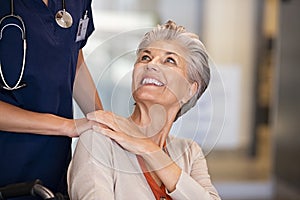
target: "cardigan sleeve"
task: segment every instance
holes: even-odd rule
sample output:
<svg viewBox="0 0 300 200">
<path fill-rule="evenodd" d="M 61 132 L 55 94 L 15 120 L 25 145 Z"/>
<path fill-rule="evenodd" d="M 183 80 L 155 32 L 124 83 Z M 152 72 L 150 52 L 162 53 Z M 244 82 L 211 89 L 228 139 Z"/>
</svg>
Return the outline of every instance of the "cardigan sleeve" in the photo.
<svg viewBox="0 0 300 200">
<path fill-rule="evenodd" d="M 181 174 L 177 183 L 176 188 L 173 192 L 169 193 L 173 200 L 180 200 L 184 199 L 189 200 L 219 200 L 221 199 L 211 181 L 208 171 L 206 160 L 203 154 L 201 149 L 197 143 L 192 142 L 188 151 L 189 156 L 188 161 L 190 164 L 190 169 L 186 171 L 182 170 Z"/>
<path fill-rule="evenodd" d="M 114 200 L 113 181 L 113 169 L 108 166 L 110 161 L 109 157 L 110 153 L 110 148 L 107 144 L 110 142 L 105 137 L 100 134 L 85 133 L 80 136 L 79 142 L 78 141 L 74 155 L 68 170 L 68 190 L 70 199 L 75 200 L 95 200 L 100 198 L 107 200 Z M 95 156 L 101 156 L 103 163 Z M 101 137 L 101 139 L 96 139 L 93 137 Z"/>
</svg>

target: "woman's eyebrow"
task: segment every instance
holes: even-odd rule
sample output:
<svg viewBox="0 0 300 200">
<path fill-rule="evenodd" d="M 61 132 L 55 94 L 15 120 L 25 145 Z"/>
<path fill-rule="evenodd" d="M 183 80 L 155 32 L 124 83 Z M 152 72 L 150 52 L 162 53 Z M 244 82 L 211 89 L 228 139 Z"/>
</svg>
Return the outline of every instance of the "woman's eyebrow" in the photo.
<svg viewBox="0 0 300 200">
<path fill-rule="evenodd" d="M 176 53 L 171 51 L 167 51 L 163 54 L 168 55 L 174 55 L 178 57 L 180 56 Z M 151 50 L 147 49 L 142 50 L 143 53 L 151 54 Z"/>
<path fill-rule="evenodd" d="M 164 54 L 169 55 L 174 55 L 178 57 L 180 56 L 176 53 L 174 52 L 167 52 Z"/>
<path fill-rule="evenodd" d="M 144 53 L 151 54 L 151 51 L 147 49 L 146 49 L 142 51 Z"/>
</svg>

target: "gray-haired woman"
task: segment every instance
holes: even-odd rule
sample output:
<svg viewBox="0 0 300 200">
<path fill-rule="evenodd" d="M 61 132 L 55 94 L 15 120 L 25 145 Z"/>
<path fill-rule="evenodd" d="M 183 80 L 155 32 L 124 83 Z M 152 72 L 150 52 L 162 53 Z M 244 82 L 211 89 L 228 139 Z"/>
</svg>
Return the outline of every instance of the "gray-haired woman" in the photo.
<svg viewBox="0 0 300 200">
<path fill-rule="evenodd" d="M 173 122 L 180 116 L 193 107 L 207 87 L 210 77 L 207 54 L 204 46 L 195 34 L 187 32 L 184 27 L 178 26 L 170 20 L 166 24 L 158 26 L 144 36 L 137 50 L 137 59 L 134 66 L 132 82 L 132 94 L 136 104 L 133 112 L 129 118 L 124 118 L 107 111 L 98 111 L 88 114 L 88 119 L 98 122 L 100 126 L 94 126 L 93 130 L 81 135 L 71 164 L 69 168 L 69 192 L 71 199 L 111 199 L 124 200 L 141 199 L 146 200 L 151 199 L 196 200 L 221 199 L 211 182 L 205 158 L 199 145 L 191 140 L 178 138 L 169 135 Z"/>
</svg>

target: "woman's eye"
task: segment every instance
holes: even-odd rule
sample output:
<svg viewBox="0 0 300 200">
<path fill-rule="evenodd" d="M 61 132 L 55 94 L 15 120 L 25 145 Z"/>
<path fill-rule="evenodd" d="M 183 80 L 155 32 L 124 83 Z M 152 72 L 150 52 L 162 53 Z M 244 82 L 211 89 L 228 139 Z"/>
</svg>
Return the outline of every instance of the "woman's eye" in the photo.
<svg viewBox="0 0 300 200">
<path fill-rule="evenodd" d="M 141 57 L 141 60 L 144 61 L 149 61 L 150 59 L 151 58 L 147 55 L 145 55 Z"/>
<path fill-rule="evenodd" d="M 166 61 L 168 63 L 176 64 L 175 60 L 172 58 L 167 58 Z"/>
</svg>

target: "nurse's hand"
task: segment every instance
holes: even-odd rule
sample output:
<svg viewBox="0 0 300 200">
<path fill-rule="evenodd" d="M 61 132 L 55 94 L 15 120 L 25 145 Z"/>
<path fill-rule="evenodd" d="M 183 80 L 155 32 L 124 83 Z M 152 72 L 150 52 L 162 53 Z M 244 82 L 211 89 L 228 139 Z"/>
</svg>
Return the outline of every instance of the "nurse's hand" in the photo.
<svg viewBox="0 0 300 200">
<path fill-rule="evenodd" d="M 92 127 L 98 124 L 98 123 L 89 120 L 85 118 L 80 118 L 82 119 L 69 119 L 66 123 L 65 130 L 63 131 L 65 135 L 73 138 L 74 137 L 78 137 L 83 133 L 88 130 L 92 129 Z"/>
</svg>

